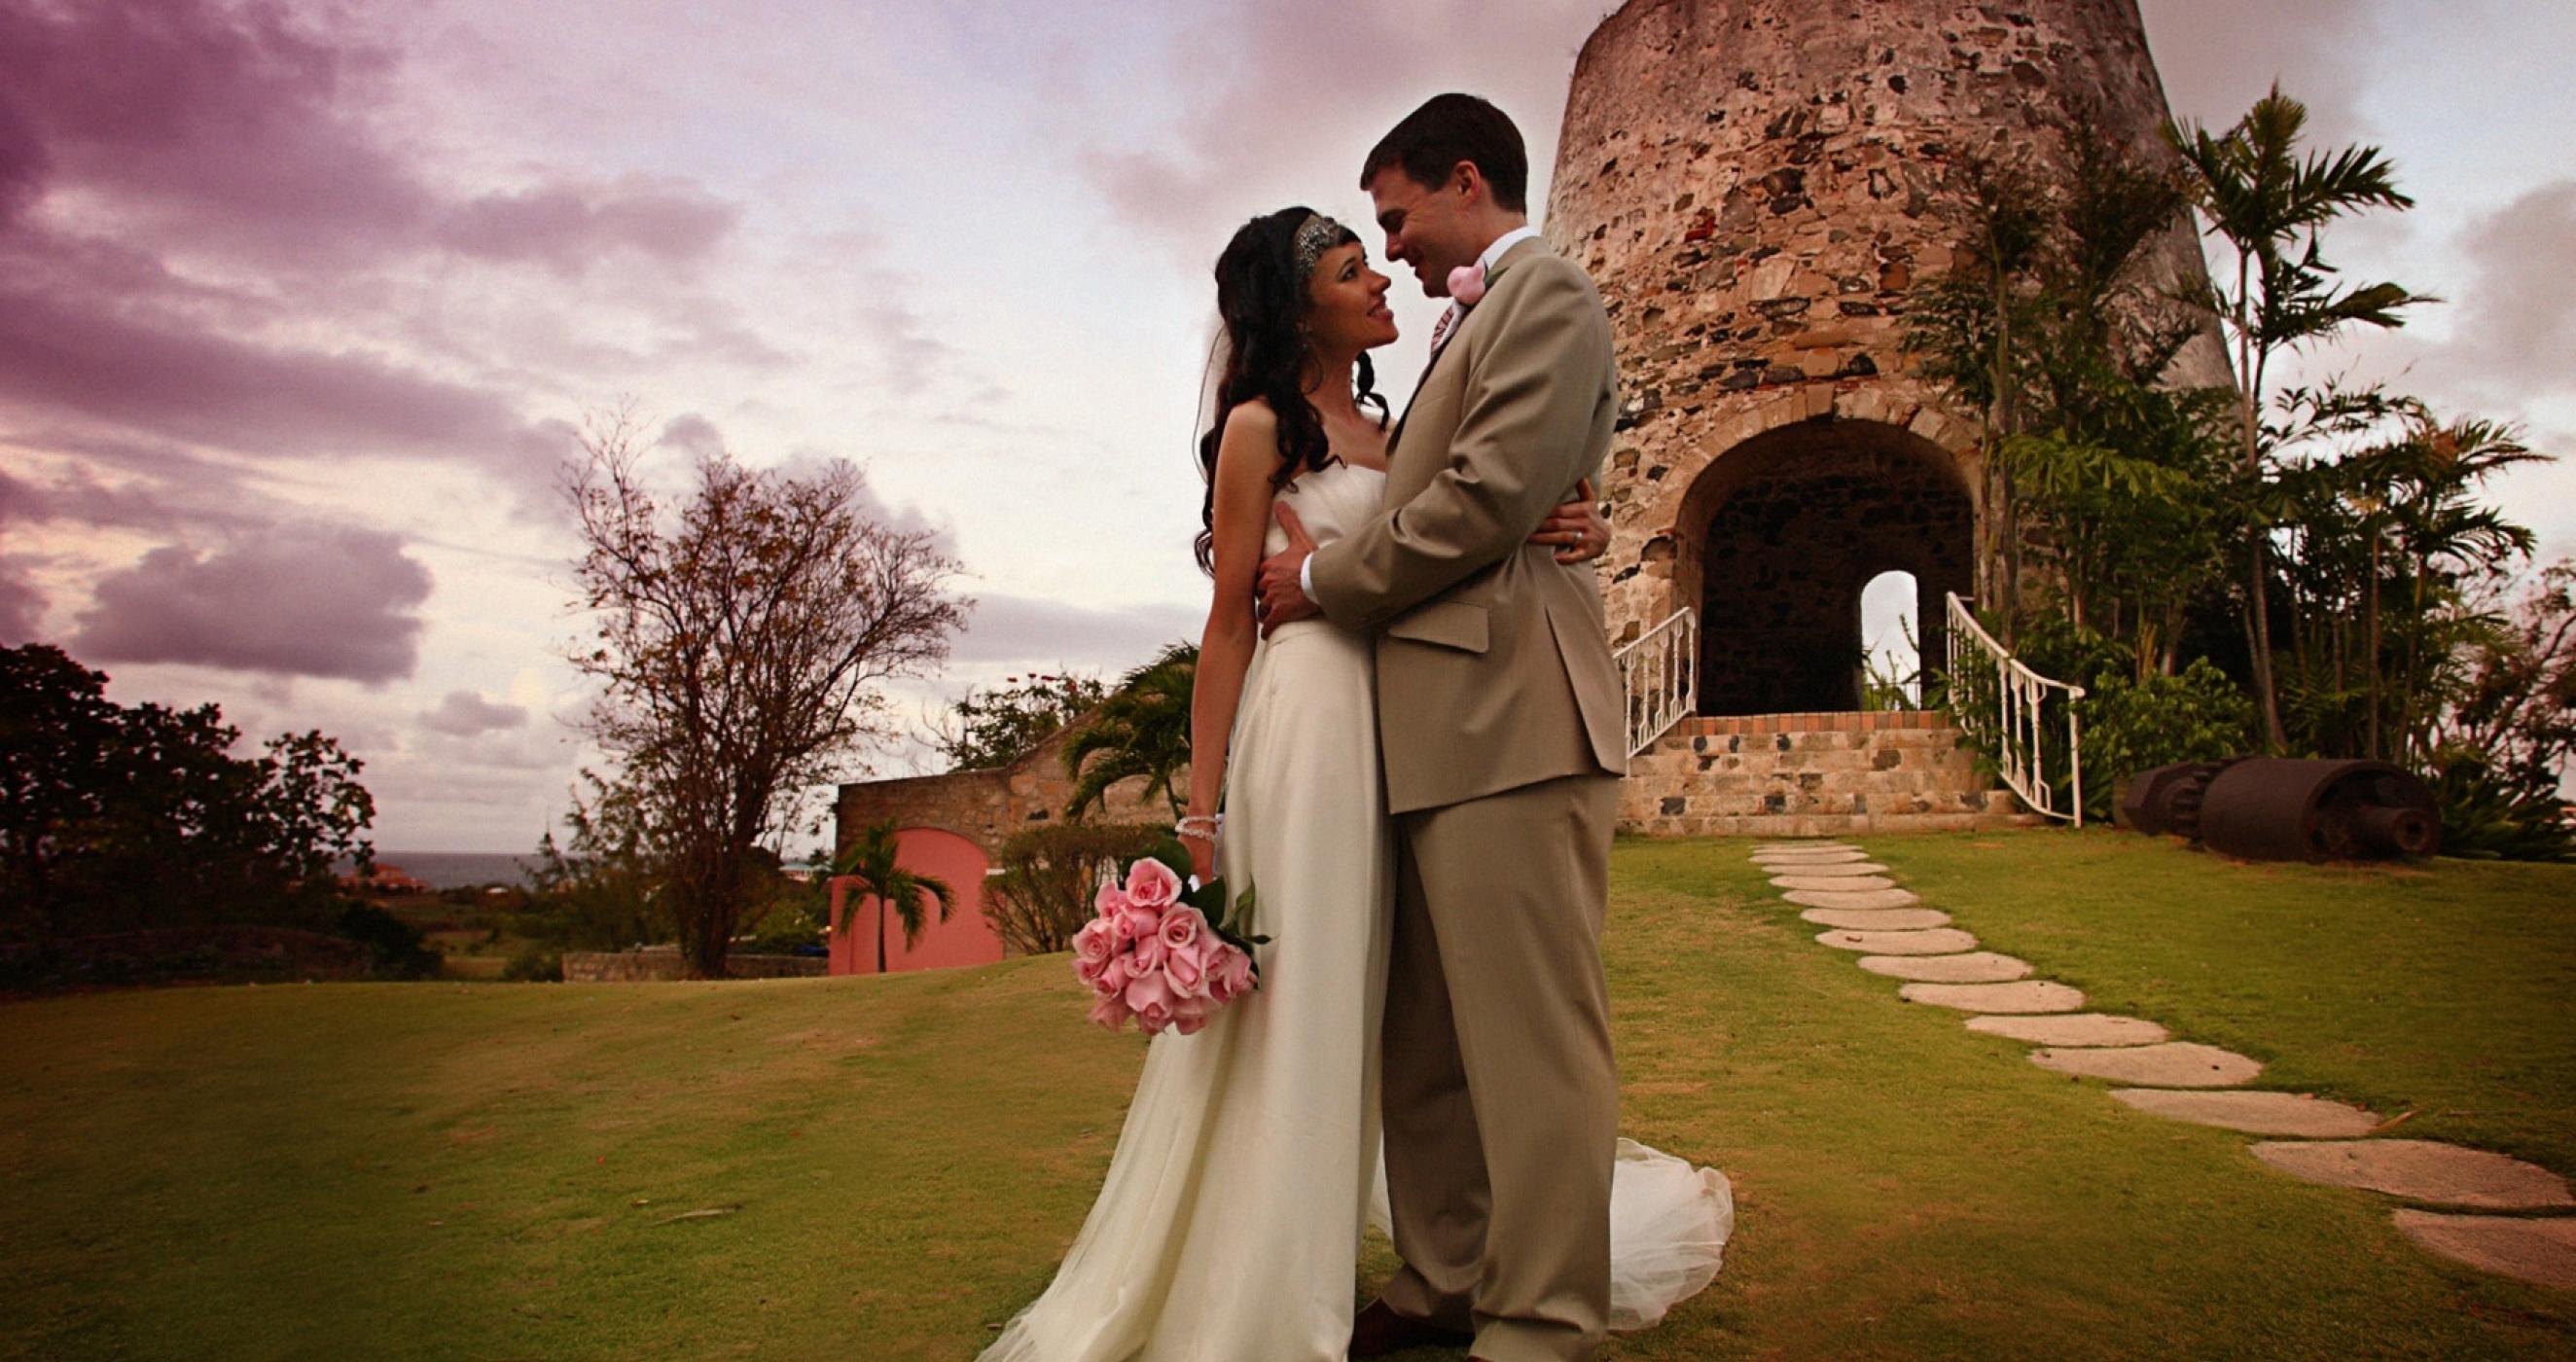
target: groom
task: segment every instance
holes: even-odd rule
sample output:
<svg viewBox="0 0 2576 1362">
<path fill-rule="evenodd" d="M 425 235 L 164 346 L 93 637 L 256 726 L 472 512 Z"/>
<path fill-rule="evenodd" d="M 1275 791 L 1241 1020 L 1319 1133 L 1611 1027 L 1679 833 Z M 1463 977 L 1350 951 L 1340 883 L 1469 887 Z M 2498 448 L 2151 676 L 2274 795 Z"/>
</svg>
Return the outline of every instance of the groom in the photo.
<svg viewBox="0 0 2576 1362">
<path fill-rule="evenodd" d="M 1370 152 L 1361 175 L 1392 258 L 1410 265 L 1428 294 L 1453 298 L 1412 401 L 1390 441 L 1385 511 L 1346 538 L 1317 551 L 1283 506 L 1291 547 L 1260 566 L 1265 629 L 1316 613 L 1375 635 L 1381 747 L 1389 805 L 1398 826 L 1397 894 L 1384 1027 L 1382 1092 L 1395 1244 L 1405 1266 L 1357 1320 L 1350 1355 L 1363 1358 L 1422 1344 L 1470 1345 L 1485 1362 L 1559 1362 L 1590 1357 L 1606 1328 L 1609 1288 L 1608 1204 L 1616 1130 L 1616 1084 L 1599 947 L 1618 778 L 1624 768 L 1622 703 L 1593 569 L 1524 542 L 1550 509 L 1601 466 L 1614 424 L 1615 376 L 1608 319 L 1587 275 L 1552 252 L 1526 224 L 1527 153 L 1511 120 L 1483 99 L 1444 93 L 1406 117 Z"/>
</svg>

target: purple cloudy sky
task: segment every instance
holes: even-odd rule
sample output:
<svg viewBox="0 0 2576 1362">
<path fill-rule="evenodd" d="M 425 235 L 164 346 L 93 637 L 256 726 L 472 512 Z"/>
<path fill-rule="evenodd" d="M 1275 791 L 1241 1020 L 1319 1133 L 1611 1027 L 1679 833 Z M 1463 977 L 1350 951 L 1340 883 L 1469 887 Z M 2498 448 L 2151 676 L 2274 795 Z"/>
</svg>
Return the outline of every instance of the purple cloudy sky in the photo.
<svg viewBox="0 0 2576 1362">
<path fill-rule="evenodd" d="M 51 639 L 112 674 L 121 700 L 217 701 L 252 734 L 321 726 L 368 760 L 381 847 L 525 850 L 552 821 L 585 754 L 562 724 L 585 697 L 556 650 L 576 630 L 564 590 L 570 542 L 551 487 L 578 423 L 631 397 L 671 454 L 720 445 L 759 463 L 858 458 L 886 512 L 942 529 L 982 603 L 949 676 L 904 693 L 911 708 L 1031 666 L 1119 669 L 1195 627 L 1201 586 L 1186 553 L 1198 501 L 1187 446 L 1211 309 L 1205 265 L 1235 222 L 1292 200 L 1362 221 L 1355 162 L 1378 131 L 1431 91 L 1473 88 L 1515 112 L 1545 166 L 1574 52 L 1601 12 L 1597 0 L 999 5 L 943 0 L 708 6 L 667 0 L 242 4 L 203 0 L 0 0 L 0 641 Z M 2314 357 L 2309 370 L 2393 375 L 2441 403 L 2525 421 L 2544 448 L 2576 448 L 2576 181 L 2561 151 L 2576 110 L 2554 61 L 2576 46 L 2576 9 L 2493 0 L 2435 7 L 2402 0 L 2145 0 L 2150 33 L 2178 112 L 2225 123 L 2277 76 L 2316 107 L 2320 135 L 2387 146 L 2422 208 L 2335 237 L 2340 262 L 2451 299 L 2402 336 Z M 2504 494 L 2560 555 L 2576 551 L 2576 472 L 2521 474 Z M 1426 335 L 1431 308 L 1405 286 L 1398 307 L 1408 336 Z"/>
</svg>

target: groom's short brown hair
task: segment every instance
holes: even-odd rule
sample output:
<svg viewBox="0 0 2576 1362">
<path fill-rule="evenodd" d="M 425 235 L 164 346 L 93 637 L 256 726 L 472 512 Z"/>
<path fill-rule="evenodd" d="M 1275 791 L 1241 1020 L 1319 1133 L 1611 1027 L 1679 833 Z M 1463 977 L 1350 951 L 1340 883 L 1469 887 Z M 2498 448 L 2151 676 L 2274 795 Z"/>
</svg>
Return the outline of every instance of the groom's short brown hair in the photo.
<svg viewBox="0 0 2576 1362">
<path fill-rule="evenodd" d="M 1432 98 L 1397 124 L 1369 153 L 1359 181 L 1364 190 L 1384 168 L 1398 164 L 1409 178 L 1428 189 L 1442 185 L 1460 161 L 1473 162 L 1488 183 L 1497 205 L 1511 212 L 1526 212 L 1527 156 L 1522 137 L 1508 116 L 1487 100 L 1463 93 L 1445 93 Z"/>
</svg>

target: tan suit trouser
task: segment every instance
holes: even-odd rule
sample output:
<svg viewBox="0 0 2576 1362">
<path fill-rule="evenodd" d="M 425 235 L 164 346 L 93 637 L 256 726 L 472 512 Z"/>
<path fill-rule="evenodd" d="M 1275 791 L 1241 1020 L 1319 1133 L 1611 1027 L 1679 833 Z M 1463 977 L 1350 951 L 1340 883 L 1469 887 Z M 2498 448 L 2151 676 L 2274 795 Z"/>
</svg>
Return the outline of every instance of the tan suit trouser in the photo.
<svg viewBox="0 0 2576 1362">
<path fill-rule="evenodd" d="M 1383 1040 L 1382 1095 L 1394 1241 L 1405 1266 L 1382 1295 L 1398 1313 L 1476 1332 L 1475 1355 L 1496 1362 L 1567 1362 L 1590 1357 L 1606 1329 L 1609 1286 L 1608 1204 L 1617 1125 L 1616 1079 L 1600 950 L 1618 780 L 1594 774 L 1545 781 L 1480 799 L 1398 816 L 1398 878 Z"/>
</svg>

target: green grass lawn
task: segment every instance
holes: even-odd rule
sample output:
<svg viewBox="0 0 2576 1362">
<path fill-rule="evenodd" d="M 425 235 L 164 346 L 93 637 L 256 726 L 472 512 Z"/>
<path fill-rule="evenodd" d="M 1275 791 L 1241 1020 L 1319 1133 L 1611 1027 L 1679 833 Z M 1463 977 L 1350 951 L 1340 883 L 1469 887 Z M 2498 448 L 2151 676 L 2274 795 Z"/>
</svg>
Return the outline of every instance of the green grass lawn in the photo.
<svg viewBox="0 0 2576 1362">
<path fill-rule="evenodd" d="M 0 1077 L 0 1254 L 15 1296 L 1 1353 L 31 1357 L 965 1358 L 1051 1275 L 1105 1168 L 1142 1043 L 1090 1029 L 1062 958 L 888 978 L 580 987 L 444 983 L 175 989 L 8 1003 Z M 2404 1243 L 2373 1196 L 2293 1182 L 2256 1165 L 2240 1136 L 2143 1117 L 1962 1027 L 1957 1014 L 1897 1003 L 1895 987 L 1818 944 L 1731 841 L 1622 844 L 1609 943 L 1627 1133 L 1730 1173 L 1741 1217 L 1724 1275 L 1653 1333 L 1614 1341 L 1612 1357 L 2288 1358 L 2576 1356 L 2576 1300 L 2457 1269 Z M 1869 841 L 1869 849 L 1964 926 L 2115 1007 L 2271 1060 L 2273 1081 L 2419 1113 L 2402 1129 L 2518 1152 L 2576 1172 L 2575 871 L 2442 862 L 2422 871 L 2244 868 L 2130 837 L 2037 833 Z"/>
</svg>

